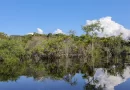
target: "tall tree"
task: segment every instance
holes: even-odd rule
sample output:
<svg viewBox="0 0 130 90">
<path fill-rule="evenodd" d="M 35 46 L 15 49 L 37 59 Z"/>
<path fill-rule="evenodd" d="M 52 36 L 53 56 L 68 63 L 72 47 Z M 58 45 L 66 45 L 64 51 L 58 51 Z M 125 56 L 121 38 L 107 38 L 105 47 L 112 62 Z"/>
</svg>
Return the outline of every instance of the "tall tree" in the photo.
<svg viewBox="0 0 130 90">
<path fill-rule="evenodd" d="M 92 52 L 91 53 L 93 64 L 93 69 L 94 67 L 94 61 L 95 63 L 94 56 L 94 52 L 93 54 L 94 50 L 94 40 L 97 36 L 98 31 L 99 32 L 103 32 L 103 28 L 101 26 L 100 21 L 97 21 L 97 22 L 87 25 L 83 26 L 82 28 L 86 33 L 86 35 L 91 37 L 91 46 Z"/>
</svg>

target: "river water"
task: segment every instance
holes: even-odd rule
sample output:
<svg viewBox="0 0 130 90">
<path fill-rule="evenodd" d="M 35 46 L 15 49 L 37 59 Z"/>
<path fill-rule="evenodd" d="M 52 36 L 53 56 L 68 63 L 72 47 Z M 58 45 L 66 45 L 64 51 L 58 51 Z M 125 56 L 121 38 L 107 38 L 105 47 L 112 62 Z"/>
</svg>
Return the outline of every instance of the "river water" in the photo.
<svg viewBox="0 0 130 90">
<path fill-rule="evenodd" d="M 20 64 L 12 66 L 10 65 L 0 65 L 0 90 L 130 90 L 130 66 L 127 64 L 116 64 L 105 66 L 107 65 L 101 66 L 99 65 L 94 67 L 93 69 L 91 66 L 91 62 L 90 64 L 82 63 L 80 60 L 80 64 L 78 61 L 71 61 L 67 60 L 65 63 L 62 61 L 50 62 L 52 63 L 47 64 L 43 63 L 45 64 L 39 63 L 41 64 L 28 63 Z"/>
</svg>

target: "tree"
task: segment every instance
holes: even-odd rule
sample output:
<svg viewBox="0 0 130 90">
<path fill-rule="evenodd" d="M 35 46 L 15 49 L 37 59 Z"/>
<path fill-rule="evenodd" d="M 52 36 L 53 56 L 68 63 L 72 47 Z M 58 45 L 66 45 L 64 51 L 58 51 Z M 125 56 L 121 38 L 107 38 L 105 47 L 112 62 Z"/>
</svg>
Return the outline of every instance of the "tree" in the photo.
<svg viewBox="0 0 130 90">
<path fill-rule="evenodd" d="M 6 39 L 7 38 L 7 34 L 6 34 L 2 32 L 0 32 L 0 39 Z"/>
<path fill-rule="evenodd" d="M 75 36 L 76 32 L 73 30 L 69 30 L 69 35 L 74 36 Z"/>
<path fill-rule="evenodd" d="M 93 69 L 94 67 L 94 61 L 95 61 L 93 57 L 94 55 L 93 56 L 94 46 L 94 40 L 97 36 L 97 32 L 103 32 L 103 28 L 101 26 L 99 21 L 95 22 L 97 23 L 93 23 L 88 25 L 83 26 L 82 28 L 86 33 L 86 35 L 91 37 L 91 43 L 92 41 L 91 45 L 92 53 L 91 53 L 93 64 Z"/>
<path fill-rule="evenodd" d="M 97 35 L 97 32 L 103 32 L 103 28 L 101 26 L 100 21 L 97 21 L 97 22 L 87 25 L 83 26 L 82 28 L 86 33 L 86 35 L 95 36 Z"/>
<path fill-rule="evenodd" d="M 47 35 L 48 38 L 52 36 L 54 34 L 50 33 Z"/>
</svg>

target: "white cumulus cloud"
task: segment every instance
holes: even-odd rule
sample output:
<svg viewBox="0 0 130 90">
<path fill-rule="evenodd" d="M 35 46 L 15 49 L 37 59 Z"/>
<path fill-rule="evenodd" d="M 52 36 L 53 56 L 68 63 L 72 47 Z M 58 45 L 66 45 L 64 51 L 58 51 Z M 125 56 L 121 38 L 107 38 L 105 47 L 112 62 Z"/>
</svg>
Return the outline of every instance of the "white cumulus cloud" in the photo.
<svg viewBox="0 0 130 90">
<path fill-rule="evenodd" d="M 39 28 L 37 28 L 37 33 L 39 34 L 43 34 L 43 30 Z"/>
<path fill-rule="evenodd" d="M 39 34 L 43 34 L 43 30 L 39 28 L 37 28 L 37 33 Z M 35 33 L 32 32 L 27 34 L 32 35 Z"/>
<path fill-rule="evenodd" d="M 28 33 L 28 35 L 33 35 L 35 33 Z"/>
<path fill-rule="evenodd" d="M 64 34 L 64 33 L 61 29 L 56 29 L 58 30 L 54 31 L 54 34 Z"/>
<path fill-rule="evenodd" d="M 105 17 L 98 19 L 100 20 L 87 20 L 86 25 L 89 25 L 98 21 L 100 21 L 101 25 L 102 28 L 103 26 L 104 30 L 103 32 L 98 32 L 98 36 L 106 36 L 104 35 L 111 36 L 115 36 L 120 35 L 121 32 L 123 34 L 123 38 L 126 39 L 128 39 L 126 38 L 130 36 L 130 30 L 125 28 L 123 28 L 125 27 L 121 25 L 112 20 L 112 17 L 107 16 L 109 17 Z"/>
</svg>

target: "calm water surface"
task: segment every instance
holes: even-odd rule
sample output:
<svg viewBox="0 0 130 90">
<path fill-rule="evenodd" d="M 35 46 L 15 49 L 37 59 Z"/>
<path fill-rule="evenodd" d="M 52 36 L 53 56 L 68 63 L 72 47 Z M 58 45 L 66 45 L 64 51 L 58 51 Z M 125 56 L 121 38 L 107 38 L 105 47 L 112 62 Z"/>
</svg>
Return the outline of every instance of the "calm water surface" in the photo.
<svg viewBox="0 0 130 90">
<path fill-rule="evenodd" d="M 104 65 L 104 66 L 97 65 L 96 64 L 94 70 L 91 66 L 91 62 L 89 65 L 85 63 L 79 63 L 76 61 L 66 61 L 65 63 L 58 61 L 59 62 L 55 62 L 48 64 L 27 64 L 13 65 L 15 66 L 9 65 L 0 65 L 0 90 L 130 90 L 130 66 L 128 65 L 120 65 L 122 64 L 116 65 L 107 65 L 109 66 Z"/>
<path fill-rule="evenodd" d="M 96 90 L 129 90 L 130 88 L 130 67 L 127 67 L 124 71 L 122 75 L 123 76 L 117 75 L 116 76 L 108 74 L 106 70 L 106 72 L 104 72 L 103 68 L 100 68 L 96 69 L 96 71 L 94 75 L 94 77 L 88 76 L 90 77 L 84 78 L 83 77 L 84 75 L 80 73 L 81 72 L 75 74 L 75 75 L 71 77 L 71 75 L 69 74 L 65 76 L 61 79 L 57 80 L 50 77 L 39 77 L 37 80 L 32 77 L 22 76 L 21 76 L 15 81 L 0 82 L 0 90 L 94 90 L 90 88 L 92 87 L 99 88 L 101 86 L 102 88 Z M 89 85 L 88 83 L 89 80 Z"/>
</svg>

